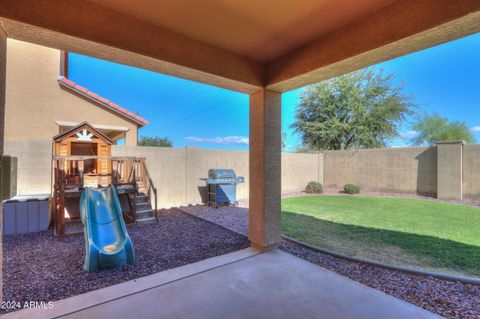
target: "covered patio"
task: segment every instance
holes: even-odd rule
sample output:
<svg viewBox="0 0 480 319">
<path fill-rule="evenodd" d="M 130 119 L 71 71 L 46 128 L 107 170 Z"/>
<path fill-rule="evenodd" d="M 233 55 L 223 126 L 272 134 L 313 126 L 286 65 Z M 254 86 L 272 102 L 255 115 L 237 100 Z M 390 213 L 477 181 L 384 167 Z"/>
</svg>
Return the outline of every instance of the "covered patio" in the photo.
<svg viewBox="0 0 480 319">
<path fill-rule="evenodd" d="M 7 37 L 133 66 L 241 92 L 250 95 L 249 210 L 249 239 L 253 248 L 214 258 L 56 302 L 54 309 L 38 311 L 31 309 L 8 314 L 5 318 L 70 316 L 87 318 L 99 313 L 104 317 L 219 317 L 256 318 L 260 317 L 393 318 L 435 318 L 433 314 L 277 250 L 280 239 L 281 159 L 281 93 L 383 61 L 475 33 L 480 31 L 480 2 L 473 0 L 436 0 L 292 1 L 255 1 L 229 2 L 214 0 L 198 2 L 189 1 L 39 0 L 3 0 L 0 5 L 0 113 L 4 118 Z M 3 119 L 0 125 L 0 151 L 3 155 Z"/>
</svg>

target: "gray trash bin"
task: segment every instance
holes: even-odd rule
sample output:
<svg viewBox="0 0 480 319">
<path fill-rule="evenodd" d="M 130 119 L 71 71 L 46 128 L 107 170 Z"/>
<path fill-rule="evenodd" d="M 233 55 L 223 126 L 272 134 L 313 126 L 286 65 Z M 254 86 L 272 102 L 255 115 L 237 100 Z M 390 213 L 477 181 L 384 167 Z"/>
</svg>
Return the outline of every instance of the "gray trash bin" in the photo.
<svg viewBox="0 0 480 319">
<path fill-rule="evenodd" d="M 35 196 L 17 196 L 3 202 L 3 231 L 4 235 L 16 235 L 37 232 L 47 230 L 50 223 L 49 204 L 49 195 L 37 195 Z"/>
</svg>

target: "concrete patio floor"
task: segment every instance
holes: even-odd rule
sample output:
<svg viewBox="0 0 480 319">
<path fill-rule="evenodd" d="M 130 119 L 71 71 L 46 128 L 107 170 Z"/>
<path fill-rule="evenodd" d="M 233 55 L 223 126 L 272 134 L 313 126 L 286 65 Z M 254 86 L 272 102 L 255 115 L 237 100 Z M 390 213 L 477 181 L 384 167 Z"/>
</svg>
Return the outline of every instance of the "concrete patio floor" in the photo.
<svg viewBox="0 0 480 319">
<path fill-rule="evenodd" d="M 250 248 L 159 273 L 63 300 L 54 303 L 54 308 L 49 310 L 37 310 L 29 309 L 8 314 L 3 318 L 50 318 L 54 317 L 73 318 L 208 318 L 380 318 L 441 318 L 434 314 L 401 300 L 374 289 L 368 287 L 279 250 L 262 253 Z"/>
</svg>

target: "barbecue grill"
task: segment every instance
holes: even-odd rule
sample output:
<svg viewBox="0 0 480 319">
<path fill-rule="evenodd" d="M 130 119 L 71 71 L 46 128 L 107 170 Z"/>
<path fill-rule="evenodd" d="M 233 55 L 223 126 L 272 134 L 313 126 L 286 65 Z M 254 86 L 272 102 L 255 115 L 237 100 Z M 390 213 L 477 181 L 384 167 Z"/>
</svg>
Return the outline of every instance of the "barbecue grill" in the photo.
<svg viewBox="0 0 480 319">
<path fill-rule="evenodd" d="M 207 185 L 208 199 L 208 206 L 213 206 L 214 204 L 217 209 L 220 204 L 232 204 L 235 206 L 239 205 L 236 199 L 236 185 L 244 182 L 244 177 L 237 177 L 233 169 L 210 169 L 208 173 L 208 178 L 204 179 Z"/>
</svg>

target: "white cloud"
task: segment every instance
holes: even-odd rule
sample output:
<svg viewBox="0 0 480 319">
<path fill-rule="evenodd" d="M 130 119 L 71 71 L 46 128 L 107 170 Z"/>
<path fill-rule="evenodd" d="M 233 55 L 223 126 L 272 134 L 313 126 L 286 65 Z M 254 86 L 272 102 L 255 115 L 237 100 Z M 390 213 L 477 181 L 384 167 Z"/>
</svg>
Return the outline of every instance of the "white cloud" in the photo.
<svg viewBox="0 0 480 319">
<path fill-rule="evenodd" d="M 418 132 L 414 130 L 410 130 L 405 133 L 399 135 L 403 138 L 413 137 L 419 134 Z"/>
<path fill-rule="evenodd" d="M 249 144 L 249 138 L 244 136 L 228 136 L 222 137 L 206 138 L 193 136 L 189 136 L 185 139 L 190 142 L 203 143 L 225 144 L 247 145 Z"/>
<path fill-rule="evenodd" d="M 475 126 L 469 129 L 472 131 L 473 132 L 480 132 L 480 126 Z"/>
</svg>

